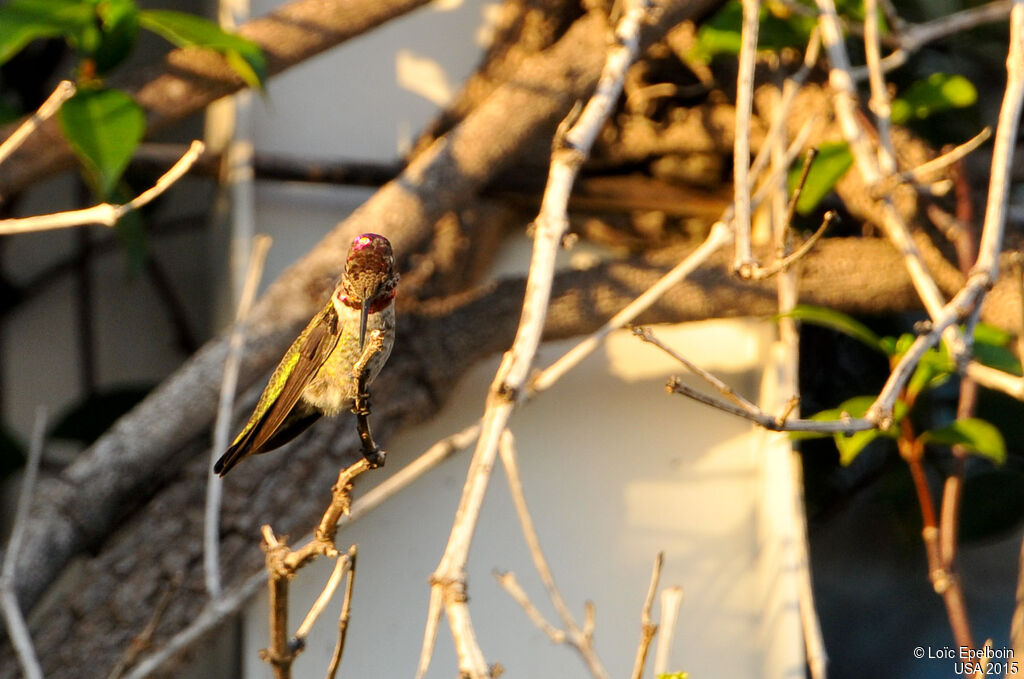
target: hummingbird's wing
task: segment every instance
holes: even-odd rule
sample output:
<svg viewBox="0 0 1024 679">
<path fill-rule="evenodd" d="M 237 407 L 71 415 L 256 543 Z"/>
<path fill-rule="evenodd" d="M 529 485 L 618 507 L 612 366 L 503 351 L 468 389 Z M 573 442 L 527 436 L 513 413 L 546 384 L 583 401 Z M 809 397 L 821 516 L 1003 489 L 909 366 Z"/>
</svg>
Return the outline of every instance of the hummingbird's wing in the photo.
<svg viewBox="0 0 1024 679">
<path fill-rule="evenodd" d="M 306 387 L 334 349 L 339 339 L 338 315 L 330 302 L 320 313 L 315 316 L 291 346 L 269 380 L 249 421 L 226 452 L 214 465 L 214 471 L 222 476 L 247 455 L 263 452 L 266 445 L 278 432 L 295 407 Z M 279 439 L 270 449 L 284 442 Z"/>
</svg>

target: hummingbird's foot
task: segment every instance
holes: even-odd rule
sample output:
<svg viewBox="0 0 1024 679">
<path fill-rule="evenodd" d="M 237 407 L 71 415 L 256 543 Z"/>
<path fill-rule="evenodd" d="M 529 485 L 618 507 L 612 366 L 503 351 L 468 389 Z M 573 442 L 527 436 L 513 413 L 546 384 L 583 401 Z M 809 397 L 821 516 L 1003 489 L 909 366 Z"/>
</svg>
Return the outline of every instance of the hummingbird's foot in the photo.
<svg viewBox="0 0 1024 679">
<path fill-rule="evenodd" d="M 364 449 L 362 453 L 364 457 L 370 465 L 371 469 L 375 469 L 384 466 L 387 452 L 381 449 L 368 450 Z"/>
<path fill-rule="evenodd" d="M 366 417 L 370 415 L 371 411 L 371 405 L 369 399 L 369 393 L 365 392 L 358 392 L 355 397 L 351 411 L 358 416 Z"/>
</svg>

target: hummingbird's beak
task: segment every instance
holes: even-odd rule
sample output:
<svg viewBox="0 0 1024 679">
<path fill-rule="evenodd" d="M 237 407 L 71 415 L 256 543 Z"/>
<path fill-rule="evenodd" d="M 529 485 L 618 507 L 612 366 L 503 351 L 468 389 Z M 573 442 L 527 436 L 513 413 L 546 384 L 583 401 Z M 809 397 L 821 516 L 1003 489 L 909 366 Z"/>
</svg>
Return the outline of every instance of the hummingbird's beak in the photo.
<svg viewBox="0 0 1024 679">
<path fill-rule="evenodd" d="M 368 297 L 363 300 L 361 306 L 359 332 L 359 349 L 361 353 L 364 347 L 368 316 L 370 305 L 370 298 Z"/>
</svg>

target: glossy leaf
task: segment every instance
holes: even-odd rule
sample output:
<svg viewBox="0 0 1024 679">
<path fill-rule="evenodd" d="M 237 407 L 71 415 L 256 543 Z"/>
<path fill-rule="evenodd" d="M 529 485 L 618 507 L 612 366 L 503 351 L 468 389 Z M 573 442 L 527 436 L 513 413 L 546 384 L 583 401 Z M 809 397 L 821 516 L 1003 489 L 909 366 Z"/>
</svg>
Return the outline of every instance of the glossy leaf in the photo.
<svg viewBox="0 0 1024 679">
<path fill-rule="evenodd" d="M 142 214 L 138 211 L 133 210 L 125 214 L 117 223 L 115 227 L 115 233 L 123 248 L 129 275 L 138 275 L 143 269 L 149 252 L 144 220 Z M 132 199 L 123 182 L 116 191 L 116 202 L 123 203 Z"/>
<path fill-rule="evenodd" d="M 968 418 L 955 421 L 940 429 L 924 432 L 920 438 L 926 443 L 936 443 L 948 445 L 961 445 L 971 452 L 989 459 L 996 464 L 1001 465 L 1005 461 L 1006 455 L 1005 442 L 998 428 L 984 420 L 976 418 Z"/>
<path fill-rule="evenodd" d="M 923 119 L 935 113 L 956 108 L 963 108 L 973 105 L 977 99 L 977 91 L 972 83 L 966 78 L 960 75 L 941 73 L 933 73 L 923 80 L 916 81 L 899 97 L 893 100 L 891 106 L 891 118 L 895 124 L 904 124 L 913 119 Z"/>
<path fill-rule="evenodd" d="M 225 55 L 229 64 L 250 87 L 261 88 L 267 76 L 267 68 L 265 56 L 257 44 L 237 34 L 227 32 L 211 21 L 189 14 L 167 10 L 145 10 L 138 13 L 141 26 L 160 35 L 172 43 L 180 47 L 194 46 L 212 49 Z"/>
<path fill-rule="evenodd" d="M 835 185 L 853 164 L 853 157 L 846 142 L 829 142 L 819 145 L 818 152 L 809 171 L 804 188 L 797 203 L 797 212 L 802 215 L 810 214 L 832 190 Z M 788 186 L 791 193 L 795 190 L 802 172 L 803 162 L 795 163 L 788 176 Z"/>
<path fill-rule="evenodd" d="M 799 321 L 833 329 L 861 342 L 871 348 L 884 352 L 887 350 L 880 337 L 864 324 L 849 316 L 833 309 L 809 305 L 797 305 L 788 313 L 779 315 L 778 317 L 789 317 Z"/>
<path fill-rule="evenodd" d="M 0 64 L 5 63 L 34 39 L 62 36 L 73 38 L 89 28 L 94 18 L 94 11 L 92 5 L 76 0 L 14 0 L 0 7 Z"/>
<path fill-rule="evenodd" d="M 925 352 L 918 363 L 906 387 L 908 399 L 913 400 L 925 389 L 936 387 L 947 381 L 955 370 L 955 366 L 944 345 L 940 345 Z"/>
<path fill-rule="evenodd" d="M 894 439 L 897 435 L 896 424 L 905 417 L 908 411 L 906 404 L 902 401 L 897 401 L 894 410 L 894 423 L 893 427 L 885 431 L 874 429 L 858 432 L 848 435 L 840 433 L 832 435 L 840 455 L 840 463 L 844 466 L 851 464 L 866 446 L 880 436 Z M 851 417 L 863 417 L 875 400 L 875 396 L 865 395 L 851 398 L 845 401 L 835 408 L 821 411 L 813 415 L 808 419 L 820 421 L 840 421 L 845 413 Z M 809 433 L 802 433 L 791 438 L 817 438 L 825 435 Z"/>
<path fill-rule="evenodd" d="M 145 114 L 131 96 L 119 90 L 86 90 L 78 92 L 64 104 L 58 114 L 58 119 L 63 132 L 85 169 L 87 177 L 97 194 L 106 199 L 112 192 L 144 134 L 146 127 Z"/>
<path fill-rule="evenodd" d="M 106 73 L 125 60 L 133 47 L 139 30 L 138 8 L 134 0 L 105 0 L 97 5 L 97 14 L 101 23 L 100 43 L 92 55 L 99 73 Z"/>
<path fill-rule="evenodd" d="M 984 365 L 1018 376 L 1022 374 L 1021 362 L 1008 346 L 1013 338 L 1011 334 L 994 326 L 980 323 L 975 327 L 973 353 L 975 358 Z"/>
<path fill-rule="evenodd" d="M 815 23 L 814 18 L 789 11 L 784 4 L 775 2 L 763 5 L 759 14 L 758 49 L 778 51 L 785 46 L 800 49 L 805 47 Z M 741 42 L 742 8 L 740 0 L 729 0 L 718 12 L 702 23 L 694 50 L 693 56 L 704 61 L 718 54 L 735 55 L 739 53 Z"/>
</svg>

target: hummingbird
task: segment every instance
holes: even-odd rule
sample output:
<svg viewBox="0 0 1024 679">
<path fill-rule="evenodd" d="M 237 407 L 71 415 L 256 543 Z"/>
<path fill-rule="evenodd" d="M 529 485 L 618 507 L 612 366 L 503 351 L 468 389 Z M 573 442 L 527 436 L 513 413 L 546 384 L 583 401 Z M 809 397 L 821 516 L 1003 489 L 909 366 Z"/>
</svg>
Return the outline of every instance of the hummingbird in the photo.
<svg viewBox="0 0 1024 679">
<path fill-rule="evenodd" d="M 382 333 L 383 347 L 367 365 L 367 385 L 377 376 L 391 352 L 395 333 L 394 301 L 399 277 L 395 271 L 392 247 L 385 237 L 370 232 L 354 238 L 347 255 L 345 269 L 325 307 L 315 315 L 289 348 L 271 376 L 248 422 L 212 469 L 222 477 L 246 456 L 270 451 L 288 442 L 324 415 L 333 416 L 353 406 L 357 389 L 353 368 L 361 356 L 368 331 Z"/>
</svg>

